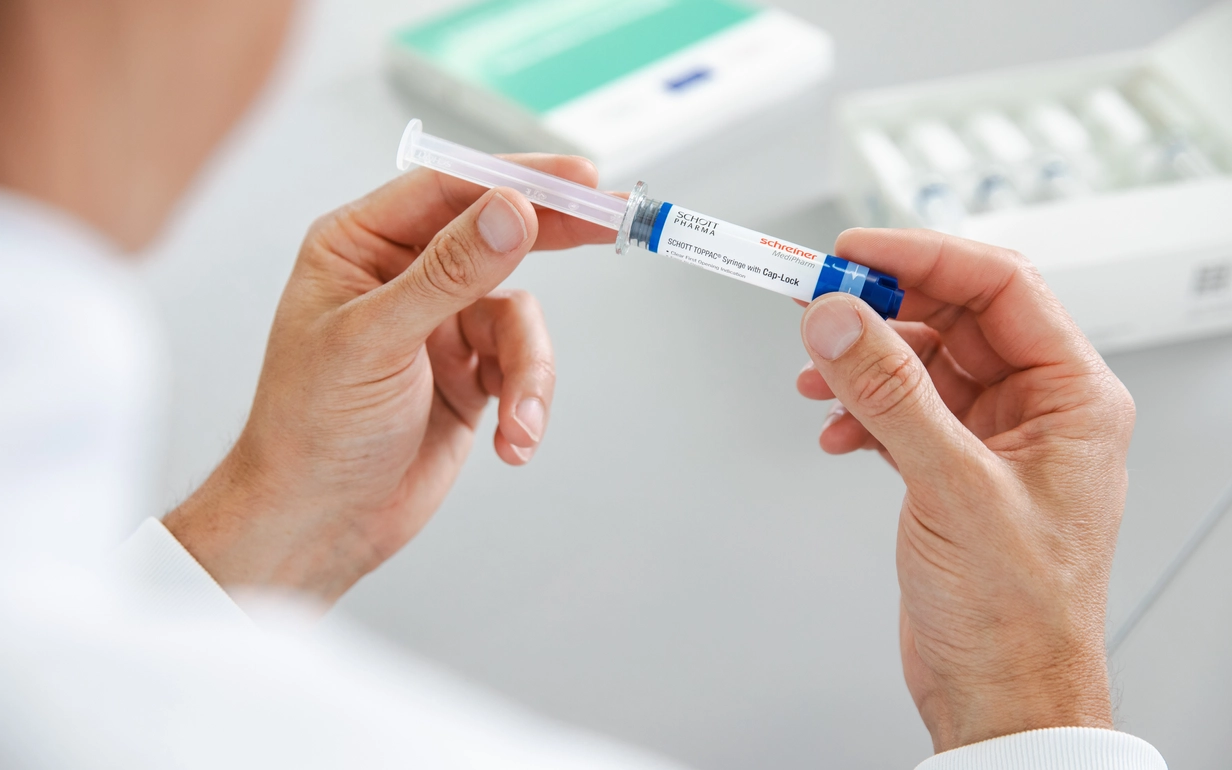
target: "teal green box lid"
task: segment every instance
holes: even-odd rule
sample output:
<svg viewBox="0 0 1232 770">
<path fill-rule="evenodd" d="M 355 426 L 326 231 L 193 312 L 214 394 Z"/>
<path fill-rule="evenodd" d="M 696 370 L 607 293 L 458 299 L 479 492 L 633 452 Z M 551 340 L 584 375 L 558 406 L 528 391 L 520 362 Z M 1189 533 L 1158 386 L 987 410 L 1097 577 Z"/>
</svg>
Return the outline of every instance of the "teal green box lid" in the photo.
<svg viewBox="0 0 1232 770">
<path fill-rule="evenodd" d="M 724 0 L 491 0 L 475 3 L 399 31 L 395 41 L 462 81 L 493 91 L 537 114 L 542 114 L 751 17 L 758 11 L 750 6 Z"/>
</svg>

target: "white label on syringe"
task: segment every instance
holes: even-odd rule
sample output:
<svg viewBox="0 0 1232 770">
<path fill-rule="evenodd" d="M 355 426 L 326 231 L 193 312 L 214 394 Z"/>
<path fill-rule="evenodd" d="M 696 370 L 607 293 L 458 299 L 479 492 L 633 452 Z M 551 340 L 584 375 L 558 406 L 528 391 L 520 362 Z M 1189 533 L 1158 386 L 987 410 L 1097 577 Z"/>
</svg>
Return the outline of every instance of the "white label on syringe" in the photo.
<svg viewBox="0 0 1232 770">
<path fill-rule="evenodd" d="M 824 254 L 665 202 L 661 206 L 648 243 L 649 251 L 665 255 L 805 301 L 813 300 Z M 859 295 L 858 287 L 853 293 Z"/>
</svg>

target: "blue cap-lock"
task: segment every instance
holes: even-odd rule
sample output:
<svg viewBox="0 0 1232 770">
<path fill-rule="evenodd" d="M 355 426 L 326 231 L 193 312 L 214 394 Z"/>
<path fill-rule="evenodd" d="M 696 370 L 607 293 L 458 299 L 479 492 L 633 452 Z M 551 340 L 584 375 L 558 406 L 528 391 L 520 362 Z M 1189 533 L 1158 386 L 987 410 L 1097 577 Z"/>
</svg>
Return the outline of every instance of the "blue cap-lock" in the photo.
<svg viewBox="0 0 1232 770">
<path fill-rule="evenodd" d="M 898 287 L 897 278 L 844 259 L 827 255 L 824 259 L 813 295 L 813 299 L 825 293 L 839 291 L 860 297 L 884 318 L 896 318 L 905 292 Z"/>
</svg>

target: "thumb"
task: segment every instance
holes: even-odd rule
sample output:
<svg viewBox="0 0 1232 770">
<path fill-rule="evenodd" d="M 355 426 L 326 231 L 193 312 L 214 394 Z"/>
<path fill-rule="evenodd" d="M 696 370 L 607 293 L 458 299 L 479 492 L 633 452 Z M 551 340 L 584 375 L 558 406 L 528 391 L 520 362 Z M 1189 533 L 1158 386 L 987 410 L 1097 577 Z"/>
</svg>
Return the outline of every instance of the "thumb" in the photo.
<svg viewBox="0 0 1232 770">
<path fill-rule="evenodd" d="M 942 402 L 923 364 L 909 345 L 864 302 L 848 294 L 830 293 L 812 302 L 802 320 L 802 338 L 814 365 L 839 400 L 888 451 L 906 480 L 926 473 L 934 475 L 959 454 L 969 454 L 979 443 Z"/>
<path fill-rule="evenodd" d="M 446 319 L 490 293 L 513 271 L 533 246 L 538 232 L 535 210 L 521 194 L 509 188 L 496 188 L 488 191 L 435 235 L 422 252 L 400 275 L 369 295 L 368 322 L 399 340 L 414 344 L 422 342 Z"/>
</svg>

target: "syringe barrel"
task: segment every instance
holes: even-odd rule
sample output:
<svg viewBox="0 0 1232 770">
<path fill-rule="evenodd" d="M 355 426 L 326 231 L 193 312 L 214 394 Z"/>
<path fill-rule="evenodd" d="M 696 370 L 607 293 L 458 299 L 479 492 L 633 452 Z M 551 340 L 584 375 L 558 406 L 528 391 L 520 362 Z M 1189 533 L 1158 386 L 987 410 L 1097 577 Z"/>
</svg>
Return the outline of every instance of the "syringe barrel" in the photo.
<svg viewBox="0 0 1232 770">
<path fill-rule="evenodd" d="M 622 254 L 633 245 L 748 282 L 807 302 L 825 292 L 840 291 L 859 296 L 884 317 L 896 317 L 904 294 L 893 277 L 840 258 L 824 254 L 646 196 L 646 184 L 639 182 L 627 200 L 424 133 L 420 120 L 412 120 L 405 131 L 398 151 L 397 164 L 402 171 L 414 163 L 487 187 L 510 187 L 524 194 L 532 203 L 617 230 L 616 251 Z"/>
<path fill-rule="evenodd" d="M 398 152 L 397 165 L 403 171 L 413 164 L 418 164 L 487 187 L 508 187 L 518 190 L 533 203 L 612 229 L 618 229 L 626 208 L 626 201 L 622 198 L 479 151 L 423 132 L 421 120 L 415 119 L 406 127 Z"/>
<path fill-rule="evenodd" d="M 839 257 L 825 254 L 647 196 L 645 184 L 640 182 L 629 199 L 629 208 L 617 239 L 617 251 L 623 252 L 631 245 L 741 280 L 807 302 L 825 293 L 839 291 L 860 297 L 884 318 L 896 318 L 905 294 L 893 277 Z"/>
</svg>

